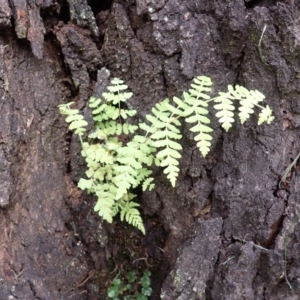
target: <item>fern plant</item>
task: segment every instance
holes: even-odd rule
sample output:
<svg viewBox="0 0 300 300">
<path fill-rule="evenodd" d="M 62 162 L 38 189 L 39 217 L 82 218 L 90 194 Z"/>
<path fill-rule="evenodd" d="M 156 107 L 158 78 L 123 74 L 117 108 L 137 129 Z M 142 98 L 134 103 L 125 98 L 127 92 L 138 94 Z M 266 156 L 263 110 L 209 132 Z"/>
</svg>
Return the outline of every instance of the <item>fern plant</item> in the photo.
<svg viewBox="0 0 300 300">
<path fill-rule="evenodd" d="M 136 110 L 128 110 L 120 105 L 132 96 L 132 92 L 126 92 L 127 87 L 122 80 L 116 78 L 111 81 L 112 85 L 107 88 L 109 92 L 103 93 L 103 99 L 91 97 L 89 101 L 89 107 L 91 108 L 94 122 L 94 128 L 85 141 L 80 140 L 82 147 L 82 155 L 85 159 L 87 164 L 87 169 L 86 173 L 87 179 L 81 178 L 78 184 L 79 188 L 87 191 L 96 195 L 98 200 L 94 208 L 103 219 L 111 223 L 115 215 L 120 213 L 121 220 L 125 220 L 145 233 L 145 229 L 139 212 L 137 208 L 140 205 L 132 200 L 136 197 L 129 191 L 136 187 L 147 178 L 148 185 L 150 184 L 149 177 L 151 171 L 144 167 L 143 164 L 148 159 L 146 157 L 149 153 L 149 149 L 145 152 L 143 147 L 139 147 L 137 136 L 131 142 L 127 143 L 122 142 L 122 136 L 136 131 L 139 127 L 125 122 L 127 118 L 136 114 Z M 86 129 L 87 123 L 82 120 L 78 110 L 69 108 L 71 103 L 59 105 L 60 113 L 68 115 L 66 121 L 70 124 L 69 128 L 74 131 L 81 138 Z"/>
<path fill-rule="evenodd" d="M 164 168 L 164 172 L 174 188 L 180 171 L 179 164 L 182 147 L 179 141 L 183 137 L 180 130 L 182 120 L 191 124 L 191 129 L 200 152 L 205 157 L 210 150 L 212 139 L 208 107 L 210 102 L 215 102 L 214 107 L 217 111 L 216 116 L 224 129 L 228 131 L 234 122 L 234 108 L 233 101 L 239 101 L 239 117 L 242 124 L 253 114 L 255 106 L 261 110 L 258 121 L 259 125 L 265 122 L 269 125 L 273 120 L 272 111 L 269 106 L 264 107 L 260 104 L 265 98 L 262 93 L 239 86 L 234 87 L 229 84 L 227 92 L 219 92 L 217 97 L 211 98 L 210 94 L 212 83 L 210 77 L 200 76 L 194 79 L 188 92 L 183 92 L 183 99 L 174 96 L 172 103 L 166 99 L 155 105 L 150 114 L 146 115 L 146 121 L 138 126 L 126 123 L 126 119 L 135 115 L 137 111 L 124 108 L 124 104 L 133 94 L 127 91 L 128 86 L 120 79 L 114 78 L 109 86 L 108 91 L 102 94 L 102 99 L 91 97 L 88 103 L 93 115 L 94 129 L 83 142 L 82 138 L 86 132 L 87 123 L 80 114 L 78 110 L 70 107 L 72 103 L 62 104 L 59 107 L 61 114 L 67 115 L 66 121 L 69 125 L 70 130 L 79 136 L 82 147 L 82 155 L 85 159 L 87 164 L 86 179 L 81 178 L 78 184 L 80 188 L 96 195 L 98 200 L 94 208 L 105 221 L 112 222 L 114 216 L 120 213 L 121 220 L 125 220 L 145 233 L 145 229 L 138 208 L 139 204 L 133 200 L 136 196 L 130 192 L 141 184 L 143 191 L 153 189 L 154 185 L 150 167 L 155 164 Z M 145 131 L 144 135 L 136 134 L 138 129 Z M 126 141 L 130 133 L 133 137 L 130 141 Z"/>
<path fill-rule="evenodd" d="M 138 281 L 137 272 L 133 271 L 128 272 L 123 274 L 123 280 L 120 279 L 120 273 L 114 278 L 111 285 L 108 289 L 107 294 L 108 298 L 114 300 L 119 300 L 120 298 L 126 300 L 147 300 L 151 296 L 152 292 L 150 276 L 151 276 L 151 272 L 148 270 L 144 270 L 142 277 Z"/>
</svg>

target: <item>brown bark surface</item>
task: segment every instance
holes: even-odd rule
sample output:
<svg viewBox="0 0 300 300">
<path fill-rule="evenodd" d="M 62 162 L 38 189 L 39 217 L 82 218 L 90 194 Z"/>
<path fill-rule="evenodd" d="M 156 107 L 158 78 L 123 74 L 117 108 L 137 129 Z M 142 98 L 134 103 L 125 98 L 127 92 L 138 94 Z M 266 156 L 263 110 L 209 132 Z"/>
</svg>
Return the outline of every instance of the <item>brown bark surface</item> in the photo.
<svg viewBox="0 0 300 300">
<path fill-rule="evenodd" d="M 300 277 L 299 177 L 297 166 L 289 173 L 288 182 L 280 183 L 281 174 L 300 151 L 298 134 L 300 123 L 299 89 L 300 55 L 299 7 L 297 1 L 189 0 L 121 0 L 117 1 L 81 0 L 0 0 L 0 225 L 0 299 L 52 300 L 61 299 L 107 299 L 106 289 L 119 270 L 149 268 L 152 273 L 153 299 L 181 300 L 200 299 L 299 299 Z M 93 211 L 94 198 L 77 190 L 76 183 L 85 171 L 78 141 L 68 130 L 63 118 L 59 114 L 57 104 L 73 101 L 86 117 L 90 118 L 86 105 L 88 97 L 102 94 L 110 76 L 122 78 L 135 94 L 129 105 L 138 110 L 138 117 L 131 122 L 142 120 L 154 104 L 166 97 L 180 96 L 196 75 L 209 75 L 214 83 L 213 93 L 225 89 L 228 84 L 241 84 L 250 89 L 258 89 L 266 95 L 266 102 L 274 111 L 276 118 L 271 125 L 257 126 L 255 116 L 243 126 L 237 121 L 229 133 L 224 133 L 212 114 L 214 132 L 213 149 L 206 158 L 202 158 L 186 125 L 182 129 L 184 134 L 180 176 L 176 188 L 172 188 L 160 169 L 155 169 L 156 187 L 153 192 L 140 193 L 141 208 L 147 232 L 146 236 L 118 220 L 112 225 L 105 224 Z M 259 52 L 258 45 L 265 24 L 267 26 Z"/>
</svg>

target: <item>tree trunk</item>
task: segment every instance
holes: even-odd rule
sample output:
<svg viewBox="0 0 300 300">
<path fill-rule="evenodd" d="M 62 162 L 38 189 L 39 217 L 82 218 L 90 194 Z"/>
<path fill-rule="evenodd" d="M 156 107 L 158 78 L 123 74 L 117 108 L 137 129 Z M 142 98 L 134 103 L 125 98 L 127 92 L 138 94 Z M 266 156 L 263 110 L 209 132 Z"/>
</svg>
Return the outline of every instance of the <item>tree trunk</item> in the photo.
<svg viewBox="0 0 300 300">
<path fill-rule="evenodd" d="M 0 162 L 1 249 L 0 254 L 0 299 L 107 299 L 106 290 L 120 271 L 151 269 L 152 275 L 153 299 L 183 300 L 196 299 L 299 299 L 300 278 L 299 255 L 300 236 L 297 167 L 291 170 L 287 181 L 281 182 L 281 174 L 299 153 L 297 134 L 300 123 L 299 88 L 300 54 L 299 8 L 295 2 L 244 0 L 221 1 L 215 0 L 121 0 L 117 1 L 81 0 L 0 0 L 0 97 L 1 101 Z M 238 120 L 228 133 L 224 132 L 212 114 L 214 132 L 213 147 L 205 159 L 200 154 L 186 125 L 182 128 L 184 137 L 180 174 L 176 188 L 172 188 L 161 170 L 155 169 L 156 187 L 152 192 L 140 193 L 141 208 L 147 232 L 146 236 L 117 220 L 111 225 L 104 222 L 93 212 L 94 198 L 81 192 L 76 186 L 79 178 L 84 177 L 85 166 L 80 154 L 80 143 L 69 131 L 57 108 L 59 104 L 74 101 L 86 118 L 90 118 L 86 105 L 89 96 L 100 96 L 109 80 L 109 75 L 123 79 L 134 94 L 129 106 L 138 110 L 138 117 L 131 122 L 142 120 L 154 104 L 167 97 L 180 96 L 196 75 L 210 76 L 214 83 L 213 93 L 226 89 L 228 84 L 240 84 L 250 89 L 257 89 L 266 95 L 266 103 L 275 111 L 275 121 L 270 125 L 257 126 L 257 117 L 253 117 L 242 126 Z"/>
</svg>

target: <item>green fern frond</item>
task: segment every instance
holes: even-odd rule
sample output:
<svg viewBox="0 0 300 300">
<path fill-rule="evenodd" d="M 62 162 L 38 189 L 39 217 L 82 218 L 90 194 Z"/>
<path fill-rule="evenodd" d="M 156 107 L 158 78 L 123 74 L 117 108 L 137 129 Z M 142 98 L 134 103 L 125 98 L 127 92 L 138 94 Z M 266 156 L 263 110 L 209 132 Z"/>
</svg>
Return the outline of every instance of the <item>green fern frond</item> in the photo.
<svg viewBox="0 0 300 300">
<path fill-rule="evenodd" d="M 175 187 L 177 178 L 179 173 L 179 168 L 176 166 L 180 163 L 177 162 L 179 161 L 169 156 L 167 158 L 163 160 L 160 164 L 160 166 L 165 167 L 166 165 L 166 167 L 163 172 L 165 173 L 163 174 L 167 174 L 167 177 L 170 181 L 172 186 Z"/>
<path fill-rule="evenodd" d="M 209 93 L 210 93 L 212 84 L 212 82 L 210 78 L 205 76 L 199 76 L 194 79 L 190 89 L 189 90 L 189 94 L 194 98 L 198 99 L 202 99 L 209 100 L 210 98 L 210 96 L 206 94 Z"/>
<path fill-rule="evenodd" d="M 94 211 L 98 212 L 99 216 L 100 216 L 105 220 L 110 223 L 112 222 L 112 216 L 113 218 L 112 211 L 113 207 L 115 203 L 115 197 L 117 190 L 117 188 L 112 184 L 106 183 L 101 184 L 100 186 L 98 183 L 93 192 L 97 195 L 98 199 L 96 204 L 94 208 Z"/>
<path fill-rule="evenodd" d="M 153 190 L 153 189 L 155 185 L 153 182 L 154 180 L 154 178 L 150 177 L 146 179 L 143 183 L 142 187 L 143 191 L 146 191 L 148 189 L 149 191 Z"/>
<path fill-rule="evenodd" d="M 133 94 L 134 93 L 128 92 L 122 92 L 128 88 L 128 87 L 123 81 L 117 78 L 114 78 L 111 82 L 112 85 L 106 88 L 110 91 L 102 94 L 103 98 L 108 102 L 111 102 L 115 105 L 121 103 L 119 102 L 124 102 L 131 98 Z"/>
<path fill-rule="evenodd" d="M 177 97 L 174 103 L 178 102 L 181 106 L 175 107 L 169 103 L 169 99 L 167 99 L 155 105 L 155 106 L 152 110 L 152 115 L 146 115 L 146 119 L 152 124 L 150 126 L 144 123 L 140 124 L 140 128 L 146 131 L 150 135 L 148 139 L 151 140 L 151 147 L 160 148 L 164 148 L 158 152 L 156 156 L 155 163 L 167 168 L 163 172 L 167 174 L 167 178 L 171 181 L 172 186 L 175 186 L 179 171 L 178 164 L 178 160 L 181 156 L 178 150 L 182 149 L 181 145 L 173 140 L 181 139 L 182 137 L 180 131 L 177 127 L 181 125 L 180 121 L 177 119 L 183 114 L 183 110 L 178 107 L 185 108 L 183 103 Z"/>
<path fill-rule="evenodd" d="M 152 124 L 155 125 L 157 121 L 158 120 L 164 123 L 165 123 L 169 122 L 169 118 L 171 113 L 168 109 L 168 111 L 163 110 L 159 110 L 156 107 L 152 108 L 152 110 L 153 115 L 158 119 L 154 122 L 152 120 Z M 168 102 L 165 102 L 163 106 L 161 104 L 160 107 L 167 107 Z"/>
<path fill-rule="evenodd" d="M 240 100 L 240 104 L 239 111 L 240 111 L 239 116 L 242 124 L 247 120 L 249 119 L 250 115 L 254 113 L 254 109 L 253 109 L 258 103 L 263 101 L 265 97 L 265 96 L 258 91 L 248 90 L 245 88 L 240 86 L 236 86 L 234 92 L 231 92 L 235 99 Z"/>
<path fill-rule="evenodd" d="M 117 202 L 115 202 L 111 209 L 112 218 L 113 218 L 120 212 L 120 208 L 117 204 Z"/>
<path fill-rule="evenodd" d="M 86 160 L 88 167 L 91 167 L 91 164 L 94 162 L 104 163 L 107 164 L 111 164 L 114 162 L 114 158 L 112 154 L 113 153 L 111 153 L 105 149 L 104 145 L 98 144 L 91 144 L 93 145 L 86 146 L 82 154 L 85 158 L 86 156 Z"/>
<path fill-rule="evenodd" d="M 150 122 L 152 127 L 154 128 L 154 132 L 158 129 L 164 128 L 167 121 L 168 123 L 169 119 L 169 118 L 171 114 L 166 105 L 169 101 L 169 99 L 166 99 L 159 103 L 158 103 L 153 107 L 151 111 L 152 111 L 153 115 L 149 114 L 146 115 L 146 119 Z"/>
<path fill-rule="evenodd" d="M 260 125 L 264 122 L 268 122 L 266 123 L 269 124 L 274 120 L 274 116 L 272 116 L 272 111 L 268 105 L 266 107 L 262 109 L 261 113 L 259 115 L 258 125 Z"/>
<path fill-rule="evenodd" d="M 122 133 L 123 129 L 123 128 L 122 124 L 116 122 L 116 121 L 110 120 L 112 121 L 101 122 L 103 123 L 99 124 L 99 129 L 100 129 L 107 135 L 111 136 L 116 135 L 120 135 Z"/>
<path fill-rule="evenodd" d="M 235 89 L 229 84 L 227 93 L 219 93 L 220 96 L 215 99 L 215 102 L 219 102 L 221 103 L 214 106 L 217 110 L 221 110 L 215 115 L 219 118 L 219 121 L 224 129 L 228 131 L 234 121 L 233 117 L 233 113 L 234 107 L 231 100 L 238 100 L 240 104 L 239 111 L 240 111 L 239 116 L 242 124 L 249 119 L 250 115 L 254 113 L 254 107 L 256 106 L 261 107 L 262 111 L 259 116 L 258 125 L 266 121 L 269 125 L 275 117 L 272 116 L 272 112 L 269 107 L 263 108 L 258 104 L 263 101 L 265 97 L 263 94 L 256 90 L 250 90 L 250 91 L 245 88 L 240 86 L 236 86 Z"/>
<path fill-rule="evenodd" d="M 116 150 L 118 154 L 119 157 L 125 157 L 133 158 L 138 162 L 142 164 L 144 163 L 145 164 L 149 166 L 152 165 L 153 159 L 153 154 L 151 153 L 155 152 L 155 148 L 151 146 L 151 141 L 146 139 L 143 136 L 135 135 L 132 141 L 127 143 L 127 146 L 121 147 Z"/>
<path fill-rule="evenodd" d="M 136 170 L 140 169 L 142 168 L 142 164 L 136 160 L 133 156 L 128 156 L 130 157 L 126 156 L 128 157 L 118 157 L 117 160 L 119 162 L 123 165 L 127 165 L 132 167 Z"/>
<path fill-rule="evenodd" d="M 120 218 L 122 222 L 124 219 L 130 224 L 136 227 L 140 230 L 145 234 L 145 227 L 144 227 L 142 219 L 139 212 L 136 208 L 137 207 L 139 207 L 139 204 L 135 202 L 131 201 L 120 200 L 118 204 L 120 208 L 119 207 L 120 213 Z"/>
<path fill-rule="evenodd" d="M 120 115 L 124 120 L 127 119 L 128 116 L 131 117 L 137 114 L 135 113 L 138 111 L 134 110 L 120 109 Z"/>
<path fill-rule="evenodd" d="M 113 195 L 108 192 L 102 192 L 101 195 L 98 196 L 98 200 L 94 208 L 94 212 L 98 212 L 99 216 L 103 218 L 105 220 L 110 223 L 112 223 L 113 220 L 112 215 L 112 208 L 115 202 L 115 199 L 111 197 L 115 195 Z"/>
<path fill-rule="evenodd" d="M 170 180 L 173 187 L 175 186 L 179 171 L 178 164 L 178 159 L 182 156 L 179 152 L 183 147 L 179 144 L 171 139 L 180 139 L 182 136 L 177 128 L 173 124 L 165 123 L 165 130 L 160 132 L 158 131 L 150 137 L 154 140 L 151 146 L 158 148 L 164 148 L 157 153 L 156 157 L 161 160 L 160 167 L 166 167 L 163 173 L 167 174 L 167 178 Z"/>
<path fill-rule="evenodd" d="M 89 107 L 90 107 L 92 111 L 93 119 L 96 122 L 101 122 L 109 119 L 109 118 L 106 113 L 106 110 L 109 109 L 110 106 L 105 103 L 102 103 L 102 100 L 99 98 L 91 97 L 89 100 Z"/>
<path fill-rule="evenodd" d="M 189 110 L 189 105 L 183 101 L 179 98 L 177 97 L 173 97 L 174 104 L 175 103 L 177 104 L 177 108 L 183 111 L 183 112 L 182 116 L 186 116 L 185 110 L 186 111 L 188 108 Z"/>
<path fill-rule="evenodd" d="M 124 84 L 124 81 L 118 78 L 113 78 L 111 82 L 112 82 L 112 84 L 116 85 L 120 85 Z M 127 86 L 126 87 L 127 89 Z"/>
<path fill-rule="evenodd" d="M 80 114 L 78 109 L 71 109 L 70 106 L 75 102 L 69 102 L 71 103 L 63 104 L 59 105 L 60 114 L 67 115 L 66 122 L 69 123 L 69 128 L 70 130 L 74 130 L 74 133 L 78 135 L 80 137 L 84 134 L 86 130 L 85 128 L 88 124 L 84 119 L 82 115 Z"/>
<path fill-rule="evenodd" d="M 136 178 L 137 182 L 137 186 L 138 186 L 143 182 L 144 182 L 150 178 L 149 176 L 152 174 L 152 171 L 146 168 L 143 168 L 139 169 L 139 170 L 138 174 Z"/>
<path fill-rule="evenodd" d="M 127 194 L 131 188 L 135 188 L 138 184 L 136 178 L 138 174 L 137 170 L 135 170 L 132 166 L 128 165 L 119 165 L 114 167 L 116 174 L 117 175 L 111 179 L 113 180 L 111 180 L 117 188 L 117 192 L 116 195 L 115 200 L 119 200 Z"/>
<path fill-rule="evenodd" d="M 150 126 L 145 123 L 140 123 L 139 126 L 139 128 L 145 131 L 147 132 L 145 133 L 153 133 L 157 130 L 152 126 Z M 145 139 L 144 136 L 143 138 Z"/>
<path fill-rule="evenodd" d="M 166 130 L 165 139 L 161 140 L 158 140 L 153 142 L 153 146 L 158 148 L 163 147 L 164 149 L 158 152 L 156 156 L 157 158 L 161 160 L 160 165 L 162 167 L 167 167 L 164 169 L 164 173 L 167 174 L 167 177 L 170 181 L 173 187 L 175 187 L 175 186 L 179 171 L 179 168 L 177 167 L 179 164 L 178 160 L 182 157 L 178 150 L 182 150 L 182 146 L 178 143 L 173 141 L 168 138 L 168 133 Z"/>
<path fill-rule="evenodd" d="M 194 79 L 194 83 L 191 84 L 191 88 L 187 94 L 185 91 L 183 95 L 185 103 L 189 107 L 185 109 L 186 123 L 195 123 L 197 124 L 190 128 L 190 130 L 195 133 L 198 133 L 194 138 L 201 153 L 205 157 L 210 150 L 212 137 L 209 133 L 213 131 L 210 127 L 204 124 L 210 124 L 210 120 L 207 116 L 209 112 L 207 108 L 208 106 L 207 100 L 210 100 L 210 96 L 205 93 L 210 93 L 212 83 L 209 77 L 201 76 Z"/>
<path fill-rule="evenodd" d="M 89 103 L 89 107 L 92 109 L 98 108 L 102 101 L 101 98 L 91 97 L 90 96 Z"/>
<path fill-rule="evenodd" d="M 216 97 L 214 101 L 221 104 L 218 104 L 214 105 L 214 108 L 220 111 L 216 113 L 216 117 L 219 118 L 219 122 L 221 123 L 223 128 L 227 131 L 232 127 L 232 123 L 234 123 L 234 117 L 233 119 L 234 113 L 233 114 L 234 109 L 233 102 L 231 99 L 233 98 L 230 91 L 231 91 L 232 86 L 228 86 L 229 93 L 228 91 L 227 93 L 219 92 L 219 97 Z"/>
<path fill-rule="evenodd" d="M 158 118 L 151 115 L 146 115 L 146 119 L 151 123 L 152 123 L 152 127 L 153 125 L 155 129 L 160 129 L 165 127 L 165 122 L 160 121 Z M 167 113 L 166 116 L 167 118 Z"/>
<path fill-rule="evenodd" d="M 119 118 L 120 114 L 120 109 L 114 106 L 107 105 L 105 113 L 108 118 L 109 119 L 113 120 L 117 120 Z"/>
<path fill-rule="evenodd" d="M 111 83 L 115 85 L 112 86 L 108 86 L 107 88 L 110 92 L 115 93 L 119 92 L 123 90 L 125 90 L 129 87 L 127 85 L 123 84 L 122 80 L 119 80 L 119 82 L 115 81 L 117 80 L 112 80 L 112 82 Z"/>
<path fill-rule="evenodd" d="M 80 178 L 79 183 L 78 181 L 78 186 L 81 190 L 85 190 L 89 191 L 92 187 L 93 183 L 93 180 L 89 179 L 88 180 L 83 178 Z"/>
<path fill-rule="evenodd" d="M 102 141 L 106 141 L 108 139 L 107 135 L 103 130 L 97 129 L 95 130 L 94 131 L 90 133 L 88 137 L 91 139 L 96 139 Z"/>
</svg>

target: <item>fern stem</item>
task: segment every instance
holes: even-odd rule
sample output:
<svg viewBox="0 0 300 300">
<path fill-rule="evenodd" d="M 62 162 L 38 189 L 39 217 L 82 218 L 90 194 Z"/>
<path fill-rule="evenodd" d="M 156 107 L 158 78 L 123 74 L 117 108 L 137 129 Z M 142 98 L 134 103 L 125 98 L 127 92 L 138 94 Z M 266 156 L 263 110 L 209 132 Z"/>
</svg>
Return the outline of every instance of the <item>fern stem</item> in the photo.
<svg viewBox="0 0 300 300">
<path fill-rule="evenodd" d="M 258 104 L 254 104 L 255 106 L 261 108 L 261 109 L 265 109 L 266 108 Z"/>
<path fill-rule="evenodd" d="M 208 100 L 204 101 L 207 103 L 211 102 L 212 101 L 213 101 L 219 97 L 215 97 L 213 98 L 212 98 Z"/>
<path fill-rule="evenodd" d="M 121 106 L 120 101 L 119 90 L 117 92 L 118 96 L 118 100 L 119 100 L 118 102 L 119 116 L 118 115 L 119 119 L 120 124 L 122 124 L 122 121 L 120 113 L 121 111 Z"/>
</svg>

